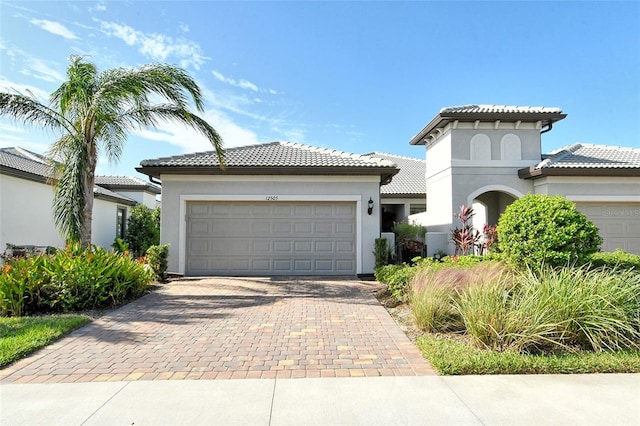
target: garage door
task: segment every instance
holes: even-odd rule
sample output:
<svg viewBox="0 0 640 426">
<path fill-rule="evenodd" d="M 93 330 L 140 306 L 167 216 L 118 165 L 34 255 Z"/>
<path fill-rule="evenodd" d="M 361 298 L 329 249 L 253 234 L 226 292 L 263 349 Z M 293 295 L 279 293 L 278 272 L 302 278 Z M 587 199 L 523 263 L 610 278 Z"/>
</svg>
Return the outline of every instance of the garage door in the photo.
<svg viewBox="0 0 640 426">
<path fill-rule="evenodd" d="M 356 273 L 356 204 L 352 202 L 188 202 L 187 206 L 186 275 L 352 275 Z"/>
<path fill-rule="evenodd" d="M 631 253 L 640 254 L 640 203 L 584 203 L 580 202 L 575 205 L 584 214 L 599 228 L 600 235 L 603 239 L 602 251 L 613 251 L 619 248 Z"/>
</svg>

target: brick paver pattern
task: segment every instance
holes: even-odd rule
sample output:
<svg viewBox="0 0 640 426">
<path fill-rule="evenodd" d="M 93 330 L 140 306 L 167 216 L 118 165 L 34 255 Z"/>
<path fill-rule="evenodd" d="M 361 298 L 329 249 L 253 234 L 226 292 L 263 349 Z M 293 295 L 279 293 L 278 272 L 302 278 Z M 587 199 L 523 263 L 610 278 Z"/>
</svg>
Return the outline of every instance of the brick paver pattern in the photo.
<svg viewBox="0 0 640 426">
<path fill-rule="evenodd" d="M 1 370 L 1 383 L 37 383 L 138 380 L 392 376 L 428 375 L 436 373 L 372 294 L 378 283 L 346 279 L 306 278 L 196 278 L 174 281 L 147 295 L 94 321 L 53 344 Z"/>
</svg>

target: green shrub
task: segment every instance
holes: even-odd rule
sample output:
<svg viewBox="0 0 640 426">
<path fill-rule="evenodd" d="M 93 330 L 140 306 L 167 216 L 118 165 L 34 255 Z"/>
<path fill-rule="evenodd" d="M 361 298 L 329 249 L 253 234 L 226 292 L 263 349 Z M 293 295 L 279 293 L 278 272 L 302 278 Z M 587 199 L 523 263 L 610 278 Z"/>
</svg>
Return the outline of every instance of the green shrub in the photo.
<svg viewBox="0 0 640 426">
<path fill-rule="evenodd" d="M 590 264 L 595 267 L 605 267 L 615 269 L 631 269 L 640 272 L 640 255 L 632 254 L 624 252 L 623 250 L 618 249 L 613 252 L 600 252 L 592 254 L 589 257 Z"/>
<path fill-rule="evenodd" d="M 414 223 L 402 222 L 396 222 L 392 227 L 392 231 L 394 232 L 396 240 L 396 245 L 401 246 L 408 241 L 413 240 L 425 238 L 424 237 L 426 230 L 424 226 Z"/>
<path fill-rule="evenodd" d="M 558 266 L 587 263 L 590 255 L 598 251 L 602 240 L 598 233 L 597 227 L 575 208 L 575 204 L 560 196 L 552 196 L 541 194 L 529 194 L 513 202 L 501 216 L 497 228 L 499 249 L 506 260 L 515 263 L 524 263 L 535 269 L 539 269 L 543 265 Z"/>
<path fill-rule="evenodd" d="M 22 316 L 24 312 L 25 300 L 25 294 L 28 283 L 30 270 L 27 264 L 27 258 L 16 258 L 8 263 L 4 265 L 0 278 L 0 314 L 3 316 Z"/>
<path fill-rule="evenodd" d="M 160 208 L 152 210 L 142 204 L 138 204 L 132 208 L 127 224 L 126 234 L 124 239 L 133 253 L 134 257 L 141 257 L 145 255 L 149 247 L 153 245 L 158 245 L 160 241 L 160 224 L 159 220 L 160 216 Z"/>
<path fill-rule="evenodd" d="M 129 251 L 129 244 L 124 241 L 124 240 L 120 238 L 116 238 L 113 243 L 112 246 L 115 252 L 121 253 L 125 253 Z"/>
<path fill-rule="evenodd" d="M 78 244 L 50 255 L 30 256 L 23 258 L 9 260 L 0 277 L 0 309 L 3 315 L 19 316 L 28 313 L 53 312 L 66 312 L 115 306 L 129 299 L 141 296 L 153 278 L 152 272 L 148 265 L 131 259 L 128 255 L 110 252 L 102 248 L 91 248 L 83 251 Z"/>
<path fill-rule="evenodd" d="M 389 290 L 394 298 L 400 301 L 407 301 L 408 295 L 409 281 L 417 271 L 417 267 L 412 267 L 406 264 L 400 265 L 387 265 L 376 269 L 374 274 L 377 281 L 387 285 Z"/>
<path fill-rule="evenodd" d="M 168 255 L 169 243 L 164 245 L 155 245 L 148 248 L 147 253 L 147 261 L 151 267 L 154 273 L 155 277 L 158 281 L 162 282 L 166 281 L 167 277 L 168 261 Z"/>
<path fill-rule="evenodd" d="M 388 240 L 385 238 L 375 238 L 375 247 L 373 253 L 375 257 L 375 267 L 376 269 L 380 267 L 384 266 L 388 264 L 388 260 L 391 253 L 391 249 L 388 244 Z"/>
</svg>

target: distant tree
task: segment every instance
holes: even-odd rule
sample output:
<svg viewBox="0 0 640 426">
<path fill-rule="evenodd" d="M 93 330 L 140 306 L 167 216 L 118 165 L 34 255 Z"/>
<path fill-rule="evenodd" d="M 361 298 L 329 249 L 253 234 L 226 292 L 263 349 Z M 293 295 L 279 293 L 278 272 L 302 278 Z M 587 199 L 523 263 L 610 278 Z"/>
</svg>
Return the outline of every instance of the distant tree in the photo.
<svg viewBox="0 0 640 426">
<path fill-rule="evenodd" d="M 138 204 L 132 208 L 129 218 L 127 222 L 127 227 L 124 240 L 128 245 L 129 250 L 132 251 L 134 256 L 139 257 L 144 256 L 150 246 L 159 245 L 160 241 L 160 230 L 159 226 L 160 208 L 152 210 L 142 204 Z"/>
<path fill-rule="evenodd" d="M 51 95 L 49 105 L 42 104 L 33 94 L 16 92 L 10 93 L 0 92 L 0 114 L 28 124 L 36 125 L 60 132 L 60 136 L 49 149 L 50 156 L 55 160 L 54 167 L 55 193 L 53 207 L 55 223 L 70 241 L 78 241 L 84 247 L 91 245 L 91 230 L 94 195 L 95 171 L 100 151 L 111 161 L 119 160 L 129 130 L 144 127 L 156 127 L 162 121 L 178 121 L 202 133 L 212 144 L 222 165 L 224 160 L 223 142 L 216 130 L 203 119 L 188 110 L 188 99 L 192 99 L 198 111 L 203 112 L 203 101 L 199 85 L 183 70 L 174 66 L 163 64 L 150 64 L 135 68 L 117 68 L 99 72 L 94 64 L 87 62 L 81 56 L 71 56 L 65 80 Z M 150 98 L 161 99 L 160 103 L 153 102 Z"/>
</svg>

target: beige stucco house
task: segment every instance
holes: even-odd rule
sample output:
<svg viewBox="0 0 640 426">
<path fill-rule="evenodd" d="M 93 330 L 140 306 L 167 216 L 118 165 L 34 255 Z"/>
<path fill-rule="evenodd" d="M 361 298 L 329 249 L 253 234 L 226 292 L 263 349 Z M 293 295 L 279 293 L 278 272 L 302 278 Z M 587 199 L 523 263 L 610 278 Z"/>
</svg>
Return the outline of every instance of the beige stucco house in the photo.
<svg viewBox="0 0 640 426">
<path fill-rule="evenodd" d="M 162 183 L 162 208 L 161 241 L 170 244 L 169 271 L 190 275 L 365 275 L 374 272 L 373 240 L 384 234 L 384 215 L 392 213 L 395 220 L 409 220 L 427 225 L 427 255 L 440 251 L 454 253 L 449 240 L 451 229 L 456 226 L 453 215 L 463 205 L 473 205 L 476 211 L 476 226 L 481 230 L 484 223 L 495 224 L 508 204 L 528 193 L 562 194 L 573 201 L 599 228 L 604 241 L 603 250 L 621 249 L 640 254 L 640 149 L 575 144 L 548 154 L 541 153 L 541 136 L 566 116 L 559 108 L 471 105 L 443 109 L 409 143 L 426 147 L 426 161 L 381 153 L 359 155 L 291 143 L 277 142 L 227 149 L 226 169 L 222 170 L 214 152 L 197 153 L 143 161 L 137 170 Z"/>
<path fill-rule="evenodd" d="M 463 205 L 473 206 L 477 213 L 475 226 L 481 230 L 484 223 L 495 224 L 508 204 L 527 193 L 560 194 L 575 202 L 578 209 L 597 225 L 604 240 L 602 250 L 611 251 L 617 248 L 640 255 L 640 149 L 581 144 L 573 144 L 548 154 L 541 153 L 541 136 L 567 115 L 557 108 L 486 105 L 469 105 L 458 107 L 443 108 L 409 143 L 426 147 L 426 191 L 430 199 L 426 214 L 412 216 L 427 226 L 427 255 L 439 251 L 454 252 L 449 240 L 450 230 L 456 226 L 452 215 Z"/>
<path fill-rule="evenodd" d="M 161 242 L 169 244 L 169 270 L 186 275 L 351 275 L 372 273 L 374 268 L 374 240 L 380 236 L 380 186 L 387 184 L 398 171 L 394 163 L 386 160 L 286 142 L 285 141 L 226 149 L 226 168 L 222 170 L 215 151 L 141 161 L 138 171 L 162 182 Z"/>
</svg>

